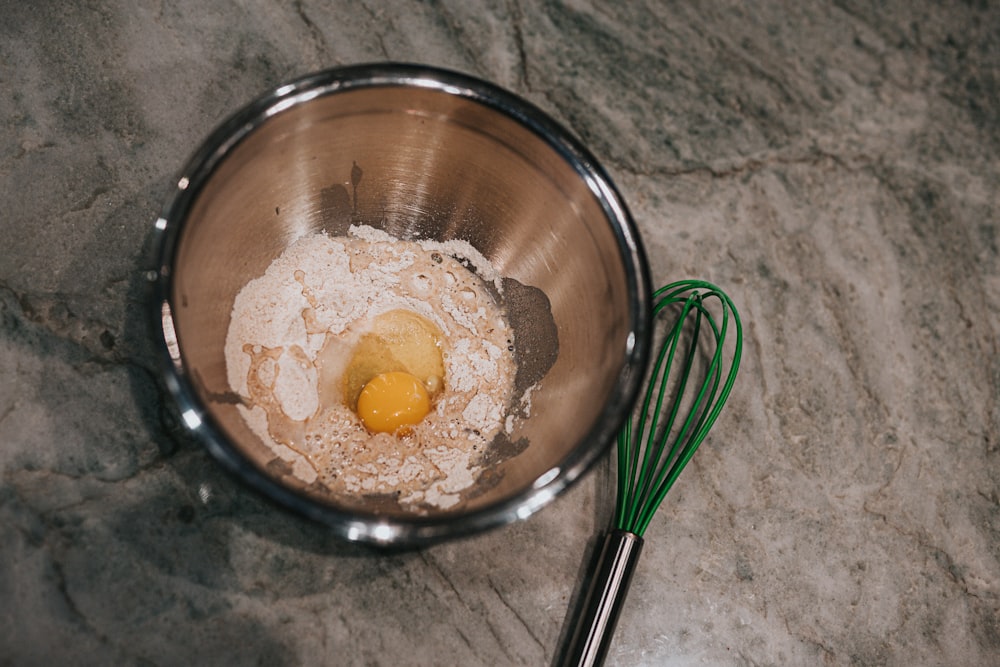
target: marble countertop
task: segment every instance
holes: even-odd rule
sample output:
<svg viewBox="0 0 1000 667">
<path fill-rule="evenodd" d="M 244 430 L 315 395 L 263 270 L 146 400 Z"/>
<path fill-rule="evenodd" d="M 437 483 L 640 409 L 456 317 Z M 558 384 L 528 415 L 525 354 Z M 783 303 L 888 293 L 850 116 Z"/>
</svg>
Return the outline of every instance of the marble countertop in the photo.
<svg viewBox="0 0 1000 667">
<path fill-rule="evenodd" d="M 615 665 L 982 665 L 1000 663 L 1000 9 L 985 2 L 801 2 L 732 3 L 464 1 L 103 2 L 4 2 L 0 30 L 0 522 L 0 665 L 544 665 L 553 661 L 611 490 L 607 461 L 554 504 L 525 521 L 469 539 L 390 555 L 337 542 L 320 526 L 290 515 L 239 484 L 182 433 L 159 385 L 143 316 L 141 262 L 172 177 L 205 135 L 228 114 L 282 80 L 329 66 L 381 60 L 419 61 L 484 77 L 533 101 L 566 125 L 594 151 L 623 191 L 644 237 L 656 282 L 699 276 L 725 287 L 742 311 L 747 335 L 743 367 L 730 405 L 654 519 L 608 661 Z"/>
</svg>

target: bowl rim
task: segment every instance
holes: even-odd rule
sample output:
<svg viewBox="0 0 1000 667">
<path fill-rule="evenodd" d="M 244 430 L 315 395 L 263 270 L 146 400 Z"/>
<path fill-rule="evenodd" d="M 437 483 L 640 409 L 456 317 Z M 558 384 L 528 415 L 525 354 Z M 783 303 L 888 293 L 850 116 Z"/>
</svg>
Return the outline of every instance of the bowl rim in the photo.
<svg viewBox="0 0 1000 667">
<path fill-rule="evenodd" d="M 186 431 L 205 446 L 224 468 L 259 492 L 286 507 L 323 524 L 344 540 L 381 546 L 414 547 L 471 535 L 531 516 L 580 479 L 606 453 L 625 419 L 629 417 L 648 364 L 651 324 L 651 283 L 647 259 L 637 227 L 617 187 L 590 151 L 566 129 L 534 104 L 490 82 L 456 71 L 412 63 L 387 62 L 336 67 L 315 72 L 274 87 L 229 116 L 200 144 L 181 170 L 153 229 L 151 268 L 145 272 L 160 378 L 172 399 Z M 416 87 L 465 98 L 511 118 L 548 144 L 583 179 L 599 203 L 613 231 L 626 274 L 630 320 L 623 365 L 610 395 L 593 427 L 559 464 L 540 474 L 533 485 L 511 497 L 459 515 L 448 512 L 436 517 L 390 516 L 339 509 L 288 488 L 260 471 L 228 438 L 196 393 L 179 348 L 174 328 L 172 295 L 174 255 L 191 209 L 199 193 L 219 165 L 242 140 L 271 117 L 315 98 L 353 90 L 378 87 Z"/>
</svg>

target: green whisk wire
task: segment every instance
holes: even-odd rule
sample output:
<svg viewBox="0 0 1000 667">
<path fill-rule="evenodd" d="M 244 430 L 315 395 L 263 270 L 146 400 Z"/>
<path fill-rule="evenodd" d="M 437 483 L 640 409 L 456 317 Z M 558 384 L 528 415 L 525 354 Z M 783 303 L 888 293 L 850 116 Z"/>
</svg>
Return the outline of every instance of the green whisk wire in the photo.
<svg viewBox="0 0 1000 667">
<path fill-rule="evenodd" d="M 560 657 L 560 667 L 597 667 L 603 663 L 642 548 L 644 533 L 658 507 L 715 422 L 732 390 L 742 353 L 742 324 L 732 300 L 716 286 L 701 280 L 685 280 L 669 284 L 653 293 L 653 323 L 667 323 L 639 408 L 618 433 L 617 450 L 618 485 L 613 529 L 607 532 L 583 601 Z M 733 344 L 727 344 L 727 336 L 733 336 Z M 703 360 L 698 351 L 706 350 Z"/>
<path fill-rule="evenodd" d="M 742 324 L 734 304 L 722 290 L 710 283 L 698 280 L 683 280 L 666 285 L 654 293 L 653 321 L 669 308 L 678 312 L 677 318 L 668 326 L 665 338 L 655 360 L 646 392 L 639 410 L 623 425 L 617 440 L 617 464 L 618 484 L 615 517 L 615 528 L 642 536 L 658 507 L 715 422 L 731 392 L 739 366 L 742 350 Z M 702 330 L 706 329 L 715 344 L 704 377 L 693 376 Z M 731 358 L 727 366 L 724 345 L 731 325 L 735 330 L 735 339 Z M 721 313 L 721 322 L 713 313 L 709 305 L 715 299 Z M 686 405 L 686 414 L 677 425 Z M 700 379 L 700 385 L 692 387 Z"/>
</svg>

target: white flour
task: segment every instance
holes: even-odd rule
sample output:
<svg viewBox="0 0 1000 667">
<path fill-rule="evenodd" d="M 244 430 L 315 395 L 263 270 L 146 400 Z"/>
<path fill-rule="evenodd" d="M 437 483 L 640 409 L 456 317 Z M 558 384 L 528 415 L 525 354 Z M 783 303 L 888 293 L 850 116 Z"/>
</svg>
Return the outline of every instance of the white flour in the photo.
<svg viewBox="0 0 1000 667">
<path fill-rule="evenodd" d="M 509 413 L 514 375 L 512 332 L 482 281 L 492 282 L 499 292 L 501 278 L 485 258 L 465 242 L 404 242 L 371 227 L 351 227 L 349 237 L 332 238 L 320 233 L 299 239 L 269 266 L 264 275 L 248 283 L 235 300 L 225 348 L 229 386 L 246 400 L 240 408 L 252 430 L 308 484 L 318 479 L 336 493 L 390 494 L 405 506 L 432 505 L 445 508 L 459 502 L 461 491 L 473 484 L 479 471 L 477 464 L 496 433 L 513 425 Z M 344 369 L 356 345 L 379 315 L 401 309 L 418 314 L 440 329 L 444 370 L 443 387 L 427 417 L 405 434 L 370 434 L 350 407 L 342 389 Z M 478 278 L 459 259 L 474 267 Z"/>
</svg>

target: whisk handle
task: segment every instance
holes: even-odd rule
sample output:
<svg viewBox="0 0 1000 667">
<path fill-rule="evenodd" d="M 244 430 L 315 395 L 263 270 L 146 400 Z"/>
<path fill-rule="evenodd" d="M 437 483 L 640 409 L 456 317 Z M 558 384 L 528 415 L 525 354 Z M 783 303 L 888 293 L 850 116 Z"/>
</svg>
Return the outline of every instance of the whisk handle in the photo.
<svg viewBox="0 0 1000 667">
<path fill-rule="evenodd" d="M 616 529 L 609 532 L 605 539 L 598 561 L 597 569 L 588 589 L 586 598 L 559 663 L 560 667 L 595 667 L 603 664 L 611 642 L 619 614 L 625 600 L 629 586 L 643 543 L 643 538 L 635 533 Z"/>
</svg>

